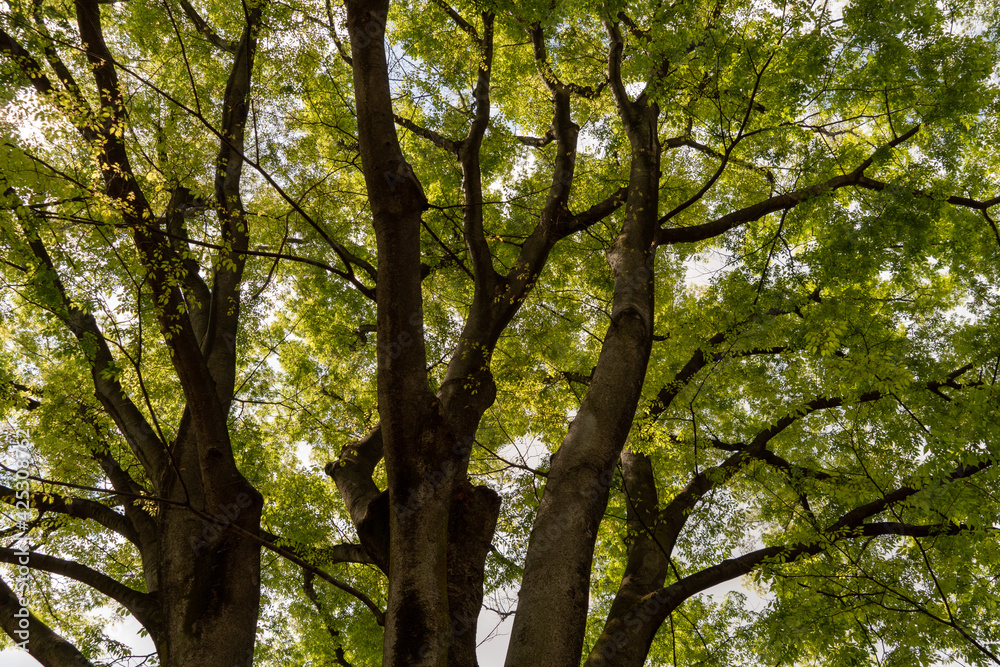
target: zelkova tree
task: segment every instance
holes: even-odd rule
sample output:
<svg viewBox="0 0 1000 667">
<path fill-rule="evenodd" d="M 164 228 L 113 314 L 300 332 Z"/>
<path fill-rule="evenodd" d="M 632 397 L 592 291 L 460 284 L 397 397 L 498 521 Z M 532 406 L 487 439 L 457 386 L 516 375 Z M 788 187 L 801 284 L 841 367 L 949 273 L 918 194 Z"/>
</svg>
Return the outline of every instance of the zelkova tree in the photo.
<svg viewBox="0 0 1000 667">
<path fill-rule="evenodd" d="M 164 0 L 11 0 L 0 4 L 3 104 L 0 410 L 9 430 L 0 480 L 4 511 L 0 626 L 16 641 L 30 611 L 28 650 L 43 666 L 121 664 L 140 660 L 101 631 L 107 614 L 131 615 L 148 632 L 163 667 L 321 664 L 472 667 L 489 610 L 511 619 L 507 666 L 1000 664 L 1000 500 L 996 492 L 1000 454 L 1000 264 L 998 131 L 998 7 L 977 2 L 761 1 L 645 3 L 359 2 Z"/>
</svg>

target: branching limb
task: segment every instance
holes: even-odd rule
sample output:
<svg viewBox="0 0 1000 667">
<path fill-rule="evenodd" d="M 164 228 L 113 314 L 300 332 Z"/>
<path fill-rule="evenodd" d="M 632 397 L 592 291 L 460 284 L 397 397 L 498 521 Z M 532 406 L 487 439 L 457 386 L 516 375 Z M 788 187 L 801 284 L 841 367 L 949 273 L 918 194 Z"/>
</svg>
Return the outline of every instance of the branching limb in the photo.
<svg viewBox="0 0 1000 667">
<path fill-rule="evenodd" d="M 327 565 L 343 563 L 374 564 L 373 560 L 362 545 L 346 543 L 323 546 L 314 546 L 290 542 L 265 530 L 260 530 L 261 537 L 270 542 L 279 545 L 303 559 Z"/>
<path fill-rule="evenodd" d="M 58 296 L 59 302 L 52 307 L 67 323 L 71 331 L 77 339 L 89 363 L 96 396 L 123 435 L 150 478 L 154 478 L 164 461 L 164 445 L 152 427 L 125 392 L 116 376 L 114 359 L 106 340 L 93 315 L 75 306 L 68 295 L 45 245 L 41 237 L 30 232 L 28 226 L 32 221 L 21 218 L 25 237 L 40 266 L 39 279 L 48 280 Z M 19 205 L 17 209 L 20 213 L 29 210 Z M 14 192 L 8 188 L 7 197 L 14 197 Z"/>
<path fill-rule="evenodd" d="M 197 11 L 188 0 L 179 0 L 182 10 L 195 27 L 198 33 L 211 43 L 221 50 L 231 53 L 236 53 L 240 43 L 222 38 Z"/>
<path fill-rule="evenodd" d="M 490 93 L 494 48 L 494 15 L 486 11 L 482 16 L 483 24 L 483 36 L 476 39 L 479 49 L 479 60 L 476 84 L 473 92 L 475 103 L 474 115 L 466 137 L 462 140 L 458 153 L 463 175 L 464 216 L 463 221 L 463 235 L 471 257 L 476 283 L 476 293 L 482 298 L 492 294 L 499 276 L 494 268 L 491 252 L 486 240 L 484 224 L 482 173 L 480 155 L 483 138 L 489 126 L 491 115 L 491 102 Z"/>
<path fill-rule="evenodd" d="M 542 80 L 552 93 L 562 91 L 590 99 L 598 97 L 607 83 L 603 82 L 597 87 L 583 86 L 570 82 L 565 82 L 560 79 L 553 68 L 551 61 L 548 55 L 544 32 L 540 23 L 535 22 L 527 31 L 531 40 L 535 62 Z"/>
<path fill-rule="evenodd" d="M 172 193 L 164 215 L 166 232 L 160 232 L 159 227 L 149 226 L 152 231 L 165 234 L 174 250 L 182 259 L 185 270 L 183 275 L 184 285 L 184 295 L 191 324 L 199 339 L 204 341 L 209 325 L 209 316 L 212 300 L 212 293 L 200 274 L 200 266 L 188 253 L 190 242 L 184 222 L 184 213 L 192 198 L 189 189 L 179 185 Z"/>
<path fill-rule="evenodd" d="M 614 654 L 623 637 L 627 642 L 640 642 L 647 646 L 658 628 L 683 602 L 698 593 L 725 582 L 750 573 L 766 565 L 791 562 L 804 557 L 821 553 L 838 542 L 848 539 L 868 538 L 884 536 L 906 536 L 921 537 L 959 534 L 965 527 L 954 524 L 921 525 L 890 522 L 864 524 L 860 518 L 849 520 L 846 514 L 841 520 L 819 534 L 820 539 L 811 542 L 768 547 L 731 558 L 682 578 L 670 585 L 644 596 L 633 604 L 630 610 L 609 623 L 589 654 L 585 667 L 595 667 L 603 662 L 604 656 Z"/>
<path fill-rule="evenodd" d="M 0 52 L 16 64 L 42 98 L 48 98 L 58 93 L 51 80 L 44 74 L 42 66 L 34 56 L 10 34 L 0 28 Z M 99 135 L 95 129 L 89 107 L 83 97 L 77 93 L 79 89 L 75 88 L 76 92 L 75 97 L 82 113 L 70 113 L 70 119 L 83 137 L 88 141 L 95 141 Z M 72 88 L 68 90 L 72 96 L 75 90 Z M 70 77 L 71 84 L 75 87 L 75 81 Z"/>
<path fill-rule="evenodd" d="M 62 60 L 54 46 L 52 38 L 40 12 L 42 5 L 42 0 L 33 0 L 33 10 L 32 15 L 36 30 L 45 38 L 44 53 L 47 60 L 66 90 L 78 105 L 86 118 L 91 118 L 91 109 L 84 96 L 72 73 Z"/>
<path fill-rule="evenodd" d="M 605 21 L 604 26 L 609 38 L 608 73 L 608 84 L 621 114 L 632 115 L 633 102 L 628 94 L 623 81 L 621 69 L 624 49 L 624 40 L 618 25 L 610 21 Z"/>
<path fill-rule="evenodd" d="M 662 229 L 658 236 L 658 243 L 667 245 L 700 241 L 720 235 L 733 228 L 754 221 L 771 213 L 789 209 L 815 196 L 849 186 L 859 186 L 866 182 L 864 172 L 872 163 L 874 157 L 869 157 L 850 173 L 836 176 L 808 187 L 771 197 L 763 201 L 727 214 L 713 221 L 693 226 Z M 885 148 L 894 148 L 905 142 L 917 133 L 920 127 L 918 125 L 887 144 Z M 661 218 L 661 224 L 667 221 L 668 217 Z"/>
<path fill-rule="evenodd" d="M 668 138 L 663 144 L 667 148 L 687 147 L 702 153 L 716 159 L 723 160 L 727 159 L 733 164 L 748 170 L 762 174 L 769 183 L 774 184 L 776 179 L 773 173 L 767 168 L 756 165 L 751 162 L 730 157 L 728 158 L 722 153 L 708 146 L 696 141 L 689 136 Z"/>
<path fill-rule="evenodd" d="M 303 570 L 303 589 L 307 596 L 313 604 L 321 618 L 324 625 L 335 643 L 335 654 L 334 658 L 336 663 L 344 667 L 354 667 L 346 659 L 345 653 L 342 647 L 340 639 L 340 632 L 331 625 L 320 601 L 313 582 L 314 578 L 313 573 L 308 570 Z"/>
<path fill-rule="evenodd" d="M 26 558 L 14 549 L 0 546 L 0 562 L 16 565 L 27 559 L 30 568 L 70 578 L 80 582 L 116 601 L 124 607 L 154 636 L 158 636 L 160 632 L 157 607 L 152 596 L 133 589 L 94 569 L 77 562 L 31 551 Z"/>
<path fill-rule="evenodd" d="M 434 0 L 435 4 L 444 10 L 444 11 L 460 29 L 468 35 L 474 42 L 479 43 L 482 41 L 476 28 L 444 0 Z"/>
<path fill-rule="evenodd" d="M 15 593 L 4 580 L 0 577 L 0 626 L 9 637 L 16 643 L 24 642 L 29 654 L 45 667 L 62 667 L 66 665 L 77 667 L 95 667 L 77 648 L 29 611 L 26 620 L 22 615 L 22 606 Z M 27 631 L 21 624 L 22 619 L 27 621 Z"/>
<path fill-rule="evenodd" d="M 214 271 L 208 322 L 202 345 L 209 370 L 214 380 L 219 401 L 226 407 L 231 403 L 235 383 L 236 337 L 240 316 L 242 281 L 250 235 L 249 224 L 241 194 L 246 123 L 248 118 L 253 71 L 263 3 L 254 3 L 245 13 L 245 25 L 235 52 L 222 103 L 219 150 L 216 161 L 215 196 L 224 249 L 219 254 Z"/>
<path fill-rule="evenodd" d="M 410 119 L 394 114 L 394 119 L 396 124 L 425 139 L 437 146 L 453 154 L 458 154 L 459 146 L 459 142 L 448 138 L 430 129 L 419 125 Z"/>
<path fill-rule="evenodd" d="M 383 494 L 373 480 L 373 474 L 384 453 L 380 426 L 376 426 L 369 435 L 360 441 L 344 447 L 337 462 L 327 464 L 325 471 L 334 481 L 349 513 L 363 545 L 376 562 L 385 570 L 388 560 L 388 530 L 384 523 L 388 518 L 384 513 L 382 505 L 375 502 Z"/>
<path fill-rule="evenodd" d="M 352 586 L 335 578 L 328 573 L 298 556 L 287 548 L 277 545 L 258 534 L 249 533 L 234 523 L 229 529 L 242 533 L 265 548 L 281 556 L 330 583 L 341 590 L 353 596 L 363 603 L 374 615 L 378 624 L 383 627 L 385 623 L 385 613 L 366 595 Z M 211 516 L 197 511 L 195 512 L 207 520 L 212 520 Z"/>
<path fill-rule="evenodd" d="M 90 519 L 124 537 L 134 544 L 138 544 L 138 536 L 126 517 L 107 506 L 93 500 L 77 498 L 50 493 L 30 492 L 26 497 L 29 507 L 42 513 L 47 512 L 53 512 L 77 518 Z M 12 505 L 18 497 L 18 491 L 8 487 L 0 485 L 0 501 Z"/>
<path fill-rule="evenodd" d="M 541 137 L 536 137 L 517 135 L 514 136 L 519 142 L 527 146 L 538 148 L 547 146 L 555 140 L 555 134 L 551 128 Z"/>
</svg>

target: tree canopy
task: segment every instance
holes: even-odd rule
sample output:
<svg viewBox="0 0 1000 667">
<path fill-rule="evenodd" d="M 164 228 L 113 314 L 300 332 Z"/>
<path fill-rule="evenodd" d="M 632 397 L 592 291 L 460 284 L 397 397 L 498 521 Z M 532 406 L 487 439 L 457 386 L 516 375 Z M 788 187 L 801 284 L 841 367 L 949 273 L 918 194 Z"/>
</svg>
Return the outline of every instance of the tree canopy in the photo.
<svg viewBox="0 0 1000 667">
<path fill-rule="evenodd" d="M 1000 664 L 1000 498 L 996 494 L 1000 456 L 1000 230 L 994 216 L 1000 201 L 1000 6 L 979 0 L 761 0 L 613 1 L 389 0 L 8 0 L 0 3 L 0 417 L 7 428 L 1 460 L 0 626 L 15 644 L 30 610 L 28 649 L 43 666 L 137 664 L 143 659 L 107 635 L 99 608 L 138 620 L 157 648 L 145 665 L 475 666 L 481 613 L 511 619 L 507 666 Z"/>
</svg>

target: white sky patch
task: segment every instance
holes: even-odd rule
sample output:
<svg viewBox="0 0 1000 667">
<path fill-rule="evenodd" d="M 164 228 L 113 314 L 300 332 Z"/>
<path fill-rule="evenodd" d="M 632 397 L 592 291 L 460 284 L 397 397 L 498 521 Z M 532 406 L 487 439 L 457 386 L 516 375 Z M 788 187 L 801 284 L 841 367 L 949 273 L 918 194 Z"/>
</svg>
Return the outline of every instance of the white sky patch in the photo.
<svg viewBox="0 0 1000 667">
<path fill-rule="evenodd" d="M 51 122 L 47 123 L 42 114 L 46 109 L 33 93 L 26 91 L 22 91 L 17 93 L 13 100 L 2 107 L 2 114 L 0 114 L 4 124 L 16 131 L 22 145 L 30 147 L 36 147 L 49 144 L 44 131 Z"/>
<path fill-rule="evenodd" d="M 41 664 L 26 652 L 19 649 L 6 649 L 0 652 L 0 663 L 6 667 L 41 667 Z"/>
<path fill-rule="evenodd" d="M 509 643 L 511 631 L 514 619 L 513 615 L 503 619 L 497 614 L 484 608 L 479 615 L 477 630 L 477 655 L 480 667 L 503 667 Z M 511 595 L 516 599 L 515 591 Z"/>
<path fill-rule="evenodd" d="M 550 454 L 549 450 L 543 442 L 535 438 L 518 438 L 515 442 L 504 446 L 499 453 L 505 459 L 516 462 L 531 468 L 536 469 L 541 465 L 544 458 Z"/>
<path fill-rule="evenodd" d="M 307 469 L 312 466 L 312 458 L 313 446 L 306 442 L 299 442 L 296 446 L 296 456 L 301 466 Z"/>
<path fill-rule="evenodd" d="M 721 272 L 725 271 L 728 263 L 726 256 L 716 250 L 709 250 L 693 256 L 685 261 L 685 283 L 690 286 L 706 286 L 710 285 L 714 276 Z"/>
</svg>

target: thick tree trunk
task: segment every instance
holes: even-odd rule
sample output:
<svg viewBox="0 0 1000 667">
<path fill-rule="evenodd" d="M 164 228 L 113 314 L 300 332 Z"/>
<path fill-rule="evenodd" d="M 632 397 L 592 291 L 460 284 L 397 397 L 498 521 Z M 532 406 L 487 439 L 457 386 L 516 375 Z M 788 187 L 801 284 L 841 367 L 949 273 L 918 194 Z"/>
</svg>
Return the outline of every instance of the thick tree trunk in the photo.
<svg viewBox="0 0 1000 667">
<path fill-rule="evenodd" d="M 221 504 L 205 519 L 182 507 L 162 507 L 160 517 L 161 532 L 158 599 L 162 608 L 163 627 L 159 653 L 162 667 L 188 667 L 192 665 L 216 665 L 228 667 L 250 667 L 253 663 L 253 654 L 260 603 L 260 543 L 248 536 L 258 534 L 262 502 L 261 496 L 247 484 L 244 489 L 232 495 L 229 501 Z"/>
<path fill-rule="evenodd" d="M 421 214 L 427 203 L 419 183 L 402 154 L 396 134 L 384 41 L 389 1 L 346 2 L 358 116 L 358 140 L 378 250 L 377 321 L 378 399 L 381 435 L 387 472 L 389 508 L 388 596 L 383 661 L 386 666 L 446 667 L 451 633 L 447 584 L 447 559 L 449 510 L 462 456 L 440 402 L 432 393 L 427 380 L 420 279 L 420 242 Z"/>
<path fill-rule="evenodd" d="M 495 491 L 484 486 L 474 487 L 467 482 L 456 488 L 449 521 L 448 570 L 448 599 L 451 618 L 448 658 L 448 667 L 474 667 L 478 665 L 476 656 L 477 638 L 477 622 L 482 605 L 486 558 L 490 550 L 491 542 L 500 509 L 500 497 Z"/>
</svg>

